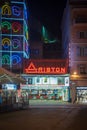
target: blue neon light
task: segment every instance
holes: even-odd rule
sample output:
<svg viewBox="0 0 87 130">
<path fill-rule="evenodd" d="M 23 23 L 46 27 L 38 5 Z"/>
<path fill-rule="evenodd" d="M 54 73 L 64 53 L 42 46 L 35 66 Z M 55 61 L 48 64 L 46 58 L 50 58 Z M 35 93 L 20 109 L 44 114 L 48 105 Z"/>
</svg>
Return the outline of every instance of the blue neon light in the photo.
<svg viewBox="0 0 87 130">
<path fill-rule="evenodd" d="M 24 2 L 23 2 L 11 1 L 11 3 L 14 3 L 15 5 L 15 3 L 24 5 L 25 10 L 26 8 L 26 6 Z"/>
<path fill-rule="evenodd" d="M 25 20 L 21 18 L 8 18 L 4 17 L 1 19 L 5 19 L 10 21 L 11 20 L 23 21 Z"/>
<path fill-rule="evenodd" d="M 12 40 L 13 48 L 15 48 L 15 49 L 19 47 L 20 47 L 20 40 L 18 39 L 14 39 Z"/>
<path fill-rule="evenodd" d="M 1 21 L 4 22 L 2 21 L 7 21 L 8 23 L 11 22 L 9 23 L 11 24 L 9 29 L 8 26 L 9 28 L 8 24 L 7 24 L 3 26 L 2 27 L 3 30 L 1 31 L 6 32 L 5 34 L 1 34 L 1 37 L 5 37 L 3 36 L 8 37 L 8 35 L 11 41 L 11 47 L 9 43 L 7 46 L 7 43 L 4 44 L 2 48 L 2 50 L 0 50 L 1 53 L 2 51 L 2 54 L 10 54 L 8 55 L 2 56 L 3 58 L 2 64 L 14 65 L 21 64 L 22 60 L 23 57 L 27 58 L 29 57 L 28 46 L 28 37 L 27 39 L 28 33 L 27 18 L 28 17 L 27 12 L 25 0 L 23 0 L 24 1 L 20 2 L 22 0 L 15 1 L 16 0 L 12 0 L 11 3 L 11 12 L 12 10 L 11 14 L 13 15 L 6 17 L 5 17 L 6 15 L 1 16 Z M 21 27 L 21 31 L 18 27 L 19 27 L 19 24 L 17 27 L 17 24 L 14 26 L 16 27 L 14 27 L 12 23 L 13 21 L 16 22 L 20 22 Z M 14 33 L 12 32 L 17 32 L 19 31 L 15 28 L 17 28 L 20 30 L 20 33 Z M 27 43 L 24 42 L 26 41 Z"/>
<path fill-rule="evenodd" d="M 12 6 L 12 9 L 13 15 L 18 16 L 22 15 L 21 14 L 21 11 L 19 7 L 17 6 Z"/>
<path fill-rule="evenodd" d="M 4 44 L 3 46 L 6 50 L 7 48 L 8 50 L 9 46 L 8 44 Z"/>
<path fill-rule="evenodd" d="M 15 65 L 16 65 L 21 62 L 21 60 L 20 56 L 16 55 L 13 55 L 11 59 L 12 60 L 12 64 Z"/>
</svg>

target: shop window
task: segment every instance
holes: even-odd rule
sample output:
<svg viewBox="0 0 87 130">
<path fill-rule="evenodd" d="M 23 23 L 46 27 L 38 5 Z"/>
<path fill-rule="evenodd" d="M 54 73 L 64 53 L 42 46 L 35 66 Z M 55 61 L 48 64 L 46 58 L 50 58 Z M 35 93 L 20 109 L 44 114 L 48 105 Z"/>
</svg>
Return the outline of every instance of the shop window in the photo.
<svg viewBox="0 0 87 130">
<path fill-rule="evenodd" d="M 32 89 L 31 92 L 31 94 L 35 94 L 33 95 L 38 94 L 38 90 L 34 89 Z"/>
<path fill-rule="evenodd" d="M 40 78 L 37 78 L 36 82 L 39 83 L 40 83 Z"/>
<path fill-rule="evenodd" d="M 58 77 L 58 85 L 64 85 L 64 78 L 62 77 Z"/>
<path fill-rule="evenodd" d="M 48 78 L 44 77 L 44 83 L 47 83 L 47 79 Z"/>
<path fill-rule="evenodd" d="M 32 78 L 28 78 L 28 84 L 32 84 Z"/>
</svg>

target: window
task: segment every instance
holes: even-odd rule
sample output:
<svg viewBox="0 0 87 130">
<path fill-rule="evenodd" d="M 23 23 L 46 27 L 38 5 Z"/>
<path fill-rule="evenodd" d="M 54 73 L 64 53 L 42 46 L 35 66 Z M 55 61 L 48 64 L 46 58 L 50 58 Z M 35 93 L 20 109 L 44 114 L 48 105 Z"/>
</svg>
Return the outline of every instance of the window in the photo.
<svg viewBox="0 0 87 130">
<path fill-rule="evenodd" d="M 87 38 L 87 31 L 81 31 L 83 32 L 79 32 L 79 38 Z"/>
<path fill-rule="evenodd" d="M 86 74 L 86 65 L 84 64 L 80 64 L 82 65 L 79 65 L 80 74 Z"/>
<path fill-rule="evenodd" d="M 77 51 L 76 49 L 77 55 L 78 56 L 87 56 L 87 47 L 81 47 L 77 46 Z"/>
<path fill-rule="evenodd" d="M 28 84 L 32 84 L 32 78 L 28 78 Z"/>
<path fill-rule="evenodd" d="M 75 18 L 75 23 L 87 23 L 87 16 L 77 16 L 77 18 Z"/>
<path fill-rule="evenodd" d="M 37 83 L 40 83 L 40 79 L 41 78 L 37 77 Z"/>
<path fill-rule="evenodd" d="M 87 56 L 87 47 L 85 47 L 84 50 L 84 56 Z"/>
<path fill-rule="evenodd" d="M 44 82 L 46 83 L 47 82 L 47 78 L 45 76 L 44 78 Z"/>
<path fill-rule="evenodd" d="M 81 47 L 77 47 L 76 53 L 77 51 L 77 56 L 81 56 Z"/>
</svg>

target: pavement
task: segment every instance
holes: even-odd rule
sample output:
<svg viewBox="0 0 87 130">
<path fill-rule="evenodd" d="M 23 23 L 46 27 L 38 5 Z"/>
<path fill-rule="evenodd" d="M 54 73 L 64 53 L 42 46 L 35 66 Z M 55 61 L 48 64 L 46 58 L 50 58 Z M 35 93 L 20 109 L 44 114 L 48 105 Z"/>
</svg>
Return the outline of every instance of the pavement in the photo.
<svg viewBox="0 0 87 130">
<path fill-rule="evenodd" d="M 0 117 L 0 130 L 86 130 L 87 128 L 87 105 L 79 104 L 64 104 L 58 105 L 60 104 L 55 105 L 55 108 L 53 104 L 49 105 L 38 105 L 38 108 L 35 104 L 30 106 L 29 107 L 29 108 L 25 110 L 19 111 L 10 112 L 1 114 Z"/>
<path fill-rule="evenodd" d="M 29 108 L 78 108 L 82 107 L 80 108 L 84 107 L 83 108 L 87 107 L 87 104 L 85 103 L 86 104 L 82 103 L 78 103 L 80 104 L 74 103 L 75 104 L 68 102 L 60 102 L 57 100 L 30 100 L 29 103 Z"/>
</svg>

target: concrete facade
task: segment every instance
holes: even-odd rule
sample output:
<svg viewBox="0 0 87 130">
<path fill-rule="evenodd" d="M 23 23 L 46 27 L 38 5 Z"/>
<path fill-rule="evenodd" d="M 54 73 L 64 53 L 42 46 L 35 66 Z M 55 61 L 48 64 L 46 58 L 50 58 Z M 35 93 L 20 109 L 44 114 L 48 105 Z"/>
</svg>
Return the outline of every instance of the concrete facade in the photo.
<svg viewBox="0 0 87 130">
<path fill-rule="evenodd" d="M 87 91 L 87 57 L 87 1 L 83 0 L 82 1 L 68 0 L 67 3 L 66 7 L 64 11 L 64 13 L 62 21 L 62 39 L 64 54 L 63 56 L 64 58 L 67 57 L 69 58 L 69 66 L 71 85 L 71 94 L 72 102 L 87 102 L 87 97 L 86 99 Z M 79 101 L 78 99 L 79 96 Z"/>
</svg>

